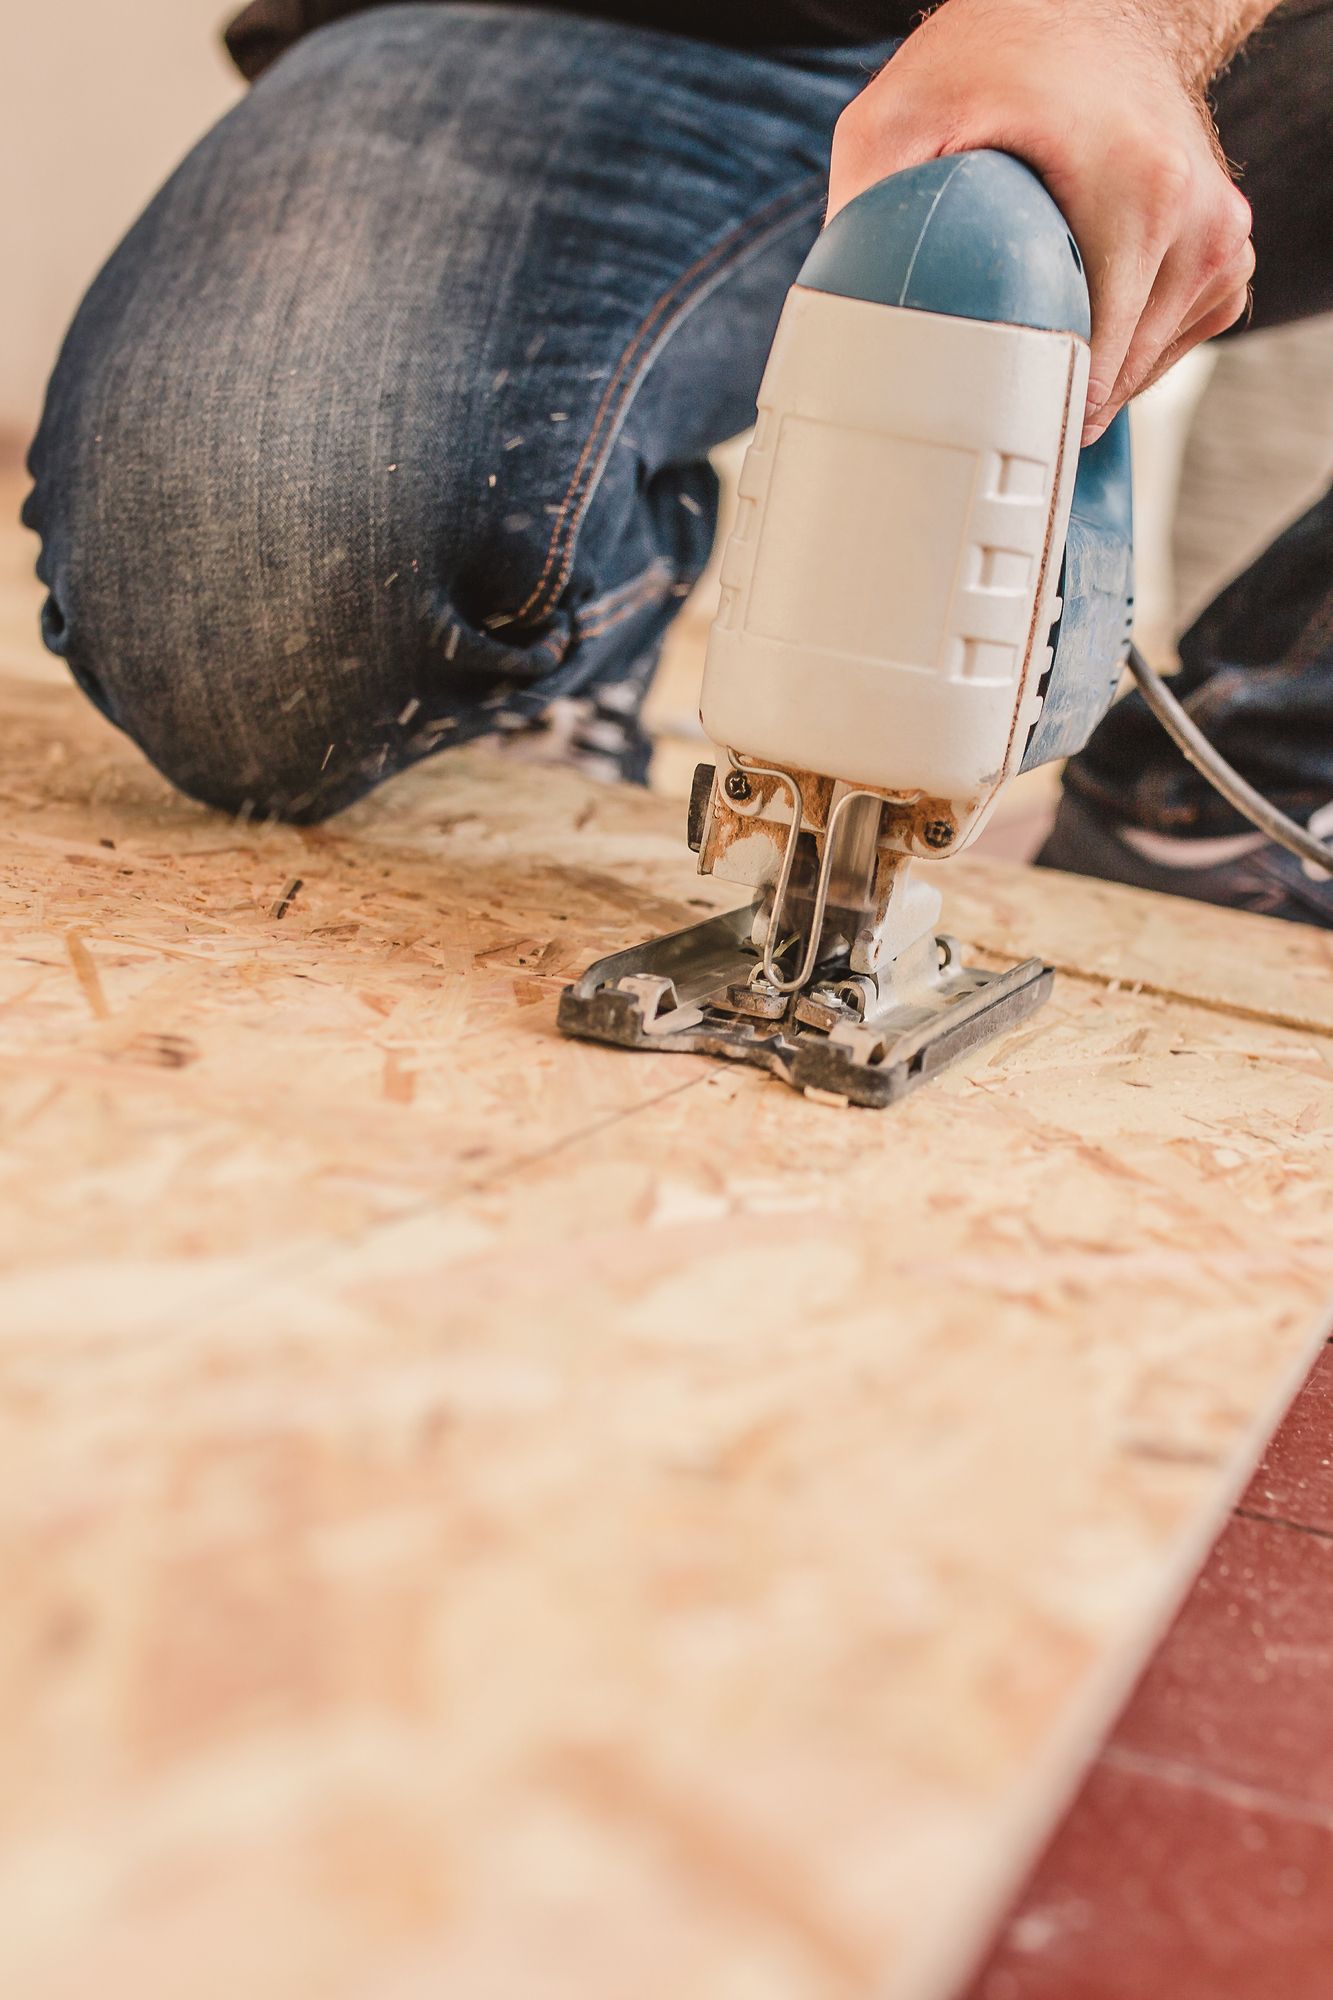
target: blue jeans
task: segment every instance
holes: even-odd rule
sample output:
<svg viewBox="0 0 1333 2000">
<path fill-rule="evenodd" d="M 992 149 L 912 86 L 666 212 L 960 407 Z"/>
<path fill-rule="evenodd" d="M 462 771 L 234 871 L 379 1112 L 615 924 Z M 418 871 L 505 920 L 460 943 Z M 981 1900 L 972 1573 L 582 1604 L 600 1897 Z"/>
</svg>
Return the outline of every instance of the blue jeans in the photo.
<svg viewBox="0 0 1333 2000">
<path fill-rule="evenodd" d="M 120 246 L 82 304 L 59 360 L 31 460 L 36 485 L 24 516 L 43 536 L 44 636 L 98 706 L 183 790 L 218 807 L 316 821 L 430 752 L 541 711 L 557 696 L 649 672 L 664 627 L 709 557 L 718 496 L 706 452 L 747 424 L 783 298 L 820 226 L 836 115 L 895 47 L 753 54 L 531 9 L 402 4 L 320 30 L 281 59 L 185 161 Z"/>
<path fill-rule="evenodd" d="M 31 460 L 36 485 L 24 517 L 44 537 L 45 637 L 90 695 L 183 790 L 226 809 L 317 820 L 432 750 L 538 714 L 557 696 L 649 676 L 663 629 L 708 557 L 717 502 L 707 449 L 746 425 L 784 295 L 819 227 L 835 117 L 895 47 L 746 53 L 655 32 L 510 6 L 383 6 L 315 33 L 284 56 L 176 172 L 93 285 L 62 351 Z M 1190 704 L 1226 754 L 1287 811 L 1302 817 L 1333 796 L 1333 494 L 1221 596 L 1182 642 Z M 1333 0 L 1287 0 L 1216 87 L 1219 131 L 1255 209 L 1255 325 L 1333 308 Z M 1112 710 L 1066 780 L 1104 814 L 1168 832 L 1221 833 L 1243 826 L 1132 696 Z"/>
</svg>

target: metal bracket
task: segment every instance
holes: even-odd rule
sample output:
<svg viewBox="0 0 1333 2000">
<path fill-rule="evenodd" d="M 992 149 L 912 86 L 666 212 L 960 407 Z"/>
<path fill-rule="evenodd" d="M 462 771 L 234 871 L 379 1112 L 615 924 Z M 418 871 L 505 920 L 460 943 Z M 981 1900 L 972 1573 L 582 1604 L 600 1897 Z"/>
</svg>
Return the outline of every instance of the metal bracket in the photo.
<svg viewBox="0 0 1333 2000">
<path fill-rule="evenodd" d="M 975 1047 L 1014 1027 L 1044 1003 L 1053 985 L 1054 970 L 1035 957 L 1000 972 L 962 966 L 956 940 L 940 937 L 941 972 L 928 990 L 863 1022 L 849 1006 L 835 1014 L 836 995 L 814 1007 L 805 992 L 790 992 L 777 1020 L 738 1006 L 728 989 L 748 989 L 761 961 L 751 939 L 756 905 L 750 905 L 596 961 L 561 995 L 557 1024 L 565 1034 L 625 1048 L 707 1054 L 764 1068 L 798 1090 L 875 1109 L 897 1101 Z"/>
</svg>

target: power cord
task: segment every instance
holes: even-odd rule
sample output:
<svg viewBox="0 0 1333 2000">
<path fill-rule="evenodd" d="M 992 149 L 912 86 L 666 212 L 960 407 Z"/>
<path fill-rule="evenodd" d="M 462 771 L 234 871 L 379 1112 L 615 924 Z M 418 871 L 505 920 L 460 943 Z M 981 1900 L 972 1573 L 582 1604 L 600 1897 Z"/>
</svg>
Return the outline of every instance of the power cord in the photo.
<svg viewBox="0 0 1333 2000">
<path fill-rule="evenodd" d="M 1216 751 L 1154 669 L 1146 661 L 1136 647 L 1130 646 L 1127 663 L 1150 709 L 1188 760 L 1236 809 L 1272 839 L 1325 876 L 1333 876 L 1333 851 L 1281 812 L 1242 778 Z"/>
</svg>

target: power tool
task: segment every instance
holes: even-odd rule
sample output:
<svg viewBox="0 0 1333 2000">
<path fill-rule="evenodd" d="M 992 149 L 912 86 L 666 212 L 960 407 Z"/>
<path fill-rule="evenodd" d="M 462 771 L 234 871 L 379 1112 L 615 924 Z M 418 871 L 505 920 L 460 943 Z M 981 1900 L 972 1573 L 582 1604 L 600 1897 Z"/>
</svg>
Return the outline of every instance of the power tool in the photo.
<svg viewBox="0 0 1333 2000">
<path fill-rule="evenodd" d="M 757 1064 L 817 1098 L 883 1107 L 1042 1005 L 1055 975 L 1039 958 L 999 971 L 964 965 L 957 940 L 937 933 L 940 892 L 912 875 L 913 859 L 956 856 L 978 834 L 1013 776 L 1080 750 L 1111 702 L 1130 648 L 1132 565 L 1129 430 L 1125 411 L 1081 453 L 1090 345 L 1090 300 L 1078 248 L 1056 204 L 1027 166 L 1000 151 L 936 158 L 878 183 L 841 210 L 822 232 L 787 296 L 761 386 L 706 659 L 700 719 L 722 755 L 696 772 L 687 830 L 700 870 L 752 888 L 751 904 L 596 962 L 561 997 L 563 1031 L 629 1048 L 692 1050 Z"/>
</svg>

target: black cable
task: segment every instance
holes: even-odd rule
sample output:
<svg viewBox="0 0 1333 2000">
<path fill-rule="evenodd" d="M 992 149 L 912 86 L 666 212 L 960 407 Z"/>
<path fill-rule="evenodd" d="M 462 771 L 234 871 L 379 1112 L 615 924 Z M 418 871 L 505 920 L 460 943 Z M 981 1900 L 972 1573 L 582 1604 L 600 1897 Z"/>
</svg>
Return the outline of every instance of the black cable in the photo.
<svg viewBox="0 0 1333 2000">
<path fill-rule="evenodd" d="M 1333 851 L 1281 812 L 1241 777 L 1216 751 L 1160 677 L 1132 644 L 1128 656 L 1128 665 L 1149 707 L 1188 760 L 1237 810 L 1273 840 L 1329 877 L 1333 875 Z"/>
</svg>

